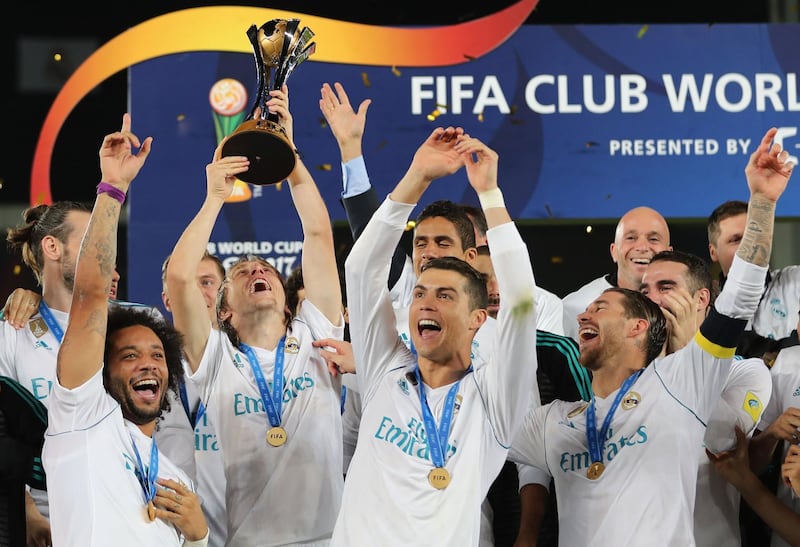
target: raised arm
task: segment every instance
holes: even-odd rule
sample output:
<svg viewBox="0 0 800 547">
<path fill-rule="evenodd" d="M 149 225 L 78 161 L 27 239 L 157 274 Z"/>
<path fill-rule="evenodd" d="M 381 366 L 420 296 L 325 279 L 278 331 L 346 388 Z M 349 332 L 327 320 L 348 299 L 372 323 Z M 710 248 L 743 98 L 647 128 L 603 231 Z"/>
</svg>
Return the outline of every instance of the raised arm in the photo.
<svg viewBox="0 0 800 547">
<path fill-rule="evenodd" d="M 736 254 L 744 260 L 759 266 L 769 267 L 772 244 L 776 203 L 786 187 L 795 166 L 793 162 L 788 162 L 789 154 L 773 141 L 777 128 L 773 127 L 767 131 L 757 149 L 753 152 L 745 169 L 746 176 L 751 195 L 748 203 L 747 226 Z"/>
<path fill-rule="evenodd" d="M 750 319 L 756 308 L 763 292 L 763 278 L 766 274 L 771 254 L 776 204 L 785 189 L 795 166 L 793 162 L 787 161 L 790 155 L 778 144 L 772 142 L 777 130 L 774 126 L 767 131 L 759 145 L 751 155 L 745 168 L 745 172 L 750 193 L 746 226 L 724 288 L 715 302 L 715 309 L 721 313 L 740 319 Z M 757 266 L 761 271 L 759 275 L 747 275 L 747 271 L 755 269 L 746 265 Z"/>
<path fill-rule="evenodd" d="M 116 264 L 117 248 L 117 229 L 122 203 L 131 183 L 143 165 L 151 149 L 152 137 L 148 137 L 141 143 L 136 135 L 131 132 L 131 117 L 127 113 L 123 116 L 122 129 L 105 137 L 99 151 L 102 182 L 98 187 L 98 194 L 77 260 L 73 297 L 68 325 L 58 354 L 57 371 L 59 383 L 68 390 L 82 385 L 102 368 L 106 335 L 109 291 Z M 132 154 L 132 148 L 139 148 L 138 153 Z"/>
<path fill-rule="evenodd" d="M 333 88 L 327 83 L 323 84 L 321 91 L 320 109 L 339 147 L 341 158 L 343 183 L 342 202 L 350 229 L 353 241 L 357 240 L 381 202 L 376 191 L 371 185 L 362 151 L 363 137 L 365 131 L 366 117 L 371 100 L 367 99 L 363 100 L 355 111 L 343 86 L 336 81 Z M 410 268 L 410 258 L 400 242 L 394 250 L 388 282 L 389 289 L 394 287 L 403 272 L 404 266 L 408 261 Z"/>
<path fill-rule="evenodd" d="M 303 277 L 306 296 L 333 324 L 339 325 L 343 311 L 342 307 L 341 290 L 333 240 L 333 234 L 329 213 L 312 176 L 298 154 L 295 168 L 288 178 L 292 198 L 302 226 L 304 236 L 302 258 Z M 271 111 L 277 113 L 290 141 L 294 147 L 291 115 L 288 104 L 288 90 L 285 85 L 281 91 L 271 91 L 272 99 L 267 103 Z"/>
<path fill-rule="evenodd" d="M 249 160 L 244 156 L 220 157 L 224 140 L 216 148 L 212 162 L 206 166 L 207 186 L 206 197 L 200 209 L 181 235 L 170 257 L 166 275 L 166 281 L 174 324 L 184 337 L 184 352 L 192 371 L 196 371 L 199 366 L 211 329 L 205 302 L 196 281 L 196 273 L 207 247 L 212 231 L 225 200 L 231 195 L 237 175 L 246 171 L 249 167 Z"/>
</svg>

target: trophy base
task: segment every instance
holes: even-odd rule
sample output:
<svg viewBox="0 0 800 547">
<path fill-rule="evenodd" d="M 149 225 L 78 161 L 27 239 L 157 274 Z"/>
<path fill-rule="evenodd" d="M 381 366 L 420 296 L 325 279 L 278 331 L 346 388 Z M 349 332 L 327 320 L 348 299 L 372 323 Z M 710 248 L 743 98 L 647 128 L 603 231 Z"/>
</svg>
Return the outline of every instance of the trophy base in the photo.
<svg viewBox="0 0 800 547">
<path fill-rule="evenodd" d="M 282 127 L 278 124 L 269 120 L 249 120 L 244 122 L 232 133 L 223 146 L 222 151 L 222 157 L 235 156 L 245 156 L 250 160 L 249 170 L 236 176 L 241 181 L 256 185 L 270 185 L 279 183 L 286 179 L 293 170 L 296 164 L 295 151 L 288 140 Z"/>
</svg>

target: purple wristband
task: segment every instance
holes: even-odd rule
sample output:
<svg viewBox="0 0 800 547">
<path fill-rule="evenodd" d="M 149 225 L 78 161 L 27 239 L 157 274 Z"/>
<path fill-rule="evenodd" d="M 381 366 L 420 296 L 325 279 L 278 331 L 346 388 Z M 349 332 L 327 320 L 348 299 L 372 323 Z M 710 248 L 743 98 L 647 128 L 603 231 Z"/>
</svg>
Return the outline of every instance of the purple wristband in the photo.
<svg viewBox="0 0 800 547">
<path fill-rule="evenodd" d="M 119 189 L 108 183 L 104 182 L 100 182 L 97 186 L 97 196 L 103 193 L 107 193 L 111 197 L 116 200 L 123 205 L 126 197 L 126 193 Z"/>
</svg>

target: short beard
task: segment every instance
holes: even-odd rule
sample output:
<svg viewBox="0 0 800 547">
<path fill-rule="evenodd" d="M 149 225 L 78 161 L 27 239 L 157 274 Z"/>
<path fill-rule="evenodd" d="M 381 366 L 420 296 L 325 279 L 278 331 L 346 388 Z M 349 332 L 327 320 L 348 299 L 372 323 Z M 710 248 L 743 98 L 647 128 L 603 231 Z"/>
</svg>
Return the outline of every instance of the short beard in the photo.
<svg viewBox="0 0 800 547">
<path fill-rule="evenodd" d="M 110 379 L 110 384 L 107 388 L 108 393 L 119 403 L 124 417 L 128 420 L 137 425 L 145 425 L 159 418 L 161 414 L 167 392 L 165 390 L 161 396 L 161 400 L 158 409 L 152 411 L 140 409 L 136 404 L 131 397 L 127 386 L 116 380 Z"/>
</svg>

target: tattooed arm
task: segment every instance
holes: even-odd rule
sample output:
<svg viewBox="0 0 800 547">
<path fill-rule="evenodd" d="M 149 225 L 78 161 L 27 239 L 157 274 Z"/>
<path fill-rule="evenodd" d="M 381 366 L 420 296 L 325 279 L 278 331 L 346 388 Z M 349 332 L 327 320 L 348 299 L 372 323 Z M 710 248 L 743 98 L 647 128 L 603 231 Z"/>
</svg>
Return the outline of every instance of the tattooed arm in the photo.
<svg viewBox="0 0 800 547">
<path fill-rule="evenodd" d="M 98 194 L 86 232 L 82 241 L 76 267 L 75 282 L 69 321 L 58 356 L 57 372 L 60 385 L 68 389 L 72 389 L 85 383 L 103 366 L 103 362 L 108 308 L 108 296 L 117 256 L 117 229 L 122 204 L 107 191 Z M 150 151 L 152 136 L 141 142 L 131 131 L 131 119 L 129 114 L 124 114 L 121 130 L 108 135 L 104 139 L 99 152 L 102 181 L 124 194 L 144 163 Z M 138 153 L 132 154 L 132 147 L 139 148 Z"/>
</svg>

